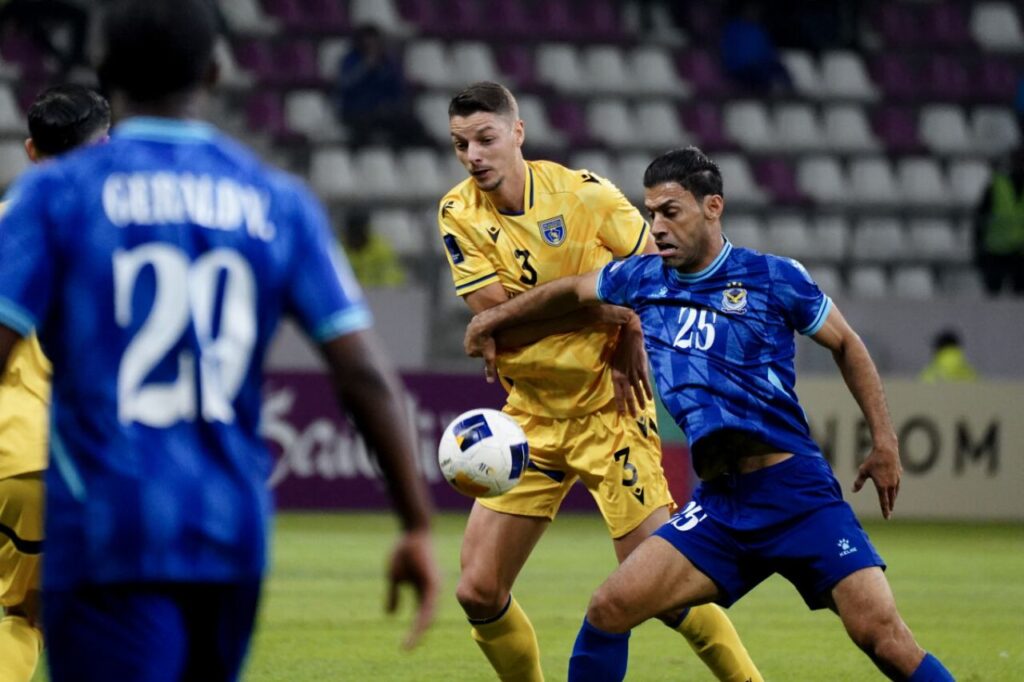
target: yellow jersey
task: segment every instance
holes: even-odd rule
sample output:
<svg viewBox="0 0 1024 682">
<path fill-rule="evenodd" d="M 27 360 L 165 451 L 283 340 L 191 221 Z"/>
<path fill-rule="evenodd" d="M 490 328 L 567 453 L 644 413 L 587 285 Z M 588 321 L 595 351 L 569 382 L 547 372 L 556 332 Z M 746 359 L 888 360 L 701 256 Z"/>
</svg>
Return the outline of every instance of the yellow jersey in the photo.
<svg viewBox="0 0 1024 682">
<path fill-rule="evenodd" d="M 17 475 L 44 470 L 47 465 L 48 425 L 51 366 L 40 346 L 36 335 L 21 339 L 14 347 L 8 360 L 7 367 L 0 379 L 0 479 Z"/>
<path fill-rule="evenodd" d="M 452 189 L 439 203 L 439 228 L 458 295 L 463 296 L 498 281 L 510 297 L 554 279 L 594 271 L 612 260 L 643 252 L 649 226 L 638 211 L 611 182 L 586 170 L 572 170 L 549 161 L 527 161 L 523 213 L 509 214 L 498 211 L 470 177 Z M 571 333 L 553 335 L 522 348 L 499 354 L 498 374 L 509 395 L 508 404 L 527 413 L 551 417 L 573 417 L 597 411 L 614 398 L 608 362 L 619 330 L 613 326 L 594 327 Z"/>
</svg>

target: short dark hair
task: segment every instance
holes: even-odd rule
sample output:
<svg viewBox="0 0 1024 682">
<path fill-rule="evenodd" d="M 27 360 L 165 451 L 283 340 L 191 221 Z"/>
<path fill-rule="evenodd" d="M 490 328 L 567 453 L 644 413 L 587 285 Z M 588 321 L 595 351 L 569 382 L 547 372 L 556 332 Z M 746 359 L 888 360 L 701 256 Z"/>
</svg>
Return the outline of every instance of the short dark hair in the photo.
<svg viewBox="0 0 1024 682">
<path fill-rule="evenodd" d="M 29 109 L 28 116 L 29 133 L 37 151 L 47 157 L 62 154 L 86 142 L 100 130 L 109 127 L 111 118 L 109 103 L 96 92 L 80 84 L 62 84 L 47 89 L 38 96 Z"/>
<path fill-rule="evenodd" d="M 104 56 L 98 72 L 106 92 L 122 91 L 134 102 L 153 102 L 169 95 L 190 91 L 199 86 L 213 58 L 213 52 L 218 33 L 217 16 L 210 0 L 117 0 L 106 11 L 103 22 Z"/>
<path fill-rule="evenodd" d="M 691 193 L 700 202 L 705 196 L 717 194 L 724 196 L 722 176 L 717 164 L 696 146 L 689 146 L 685 148 L 668 151 L 654 159 L 648 166 L 644 173 L 643 184 L 648 189 L 667 182 L 675 182 Z"/>
<path fill-rule="evenodd" d="M 450 118 L 457 116 L 464 117 L 480 112 L 494 113 L 503 116 L 518 115 L 518 107 L 512 94 L 508 89 L 497 83 L 486 81 L 480 81 L 472 84 L 454 96 L 450 102 L 448 112 Z"/>
</svg>

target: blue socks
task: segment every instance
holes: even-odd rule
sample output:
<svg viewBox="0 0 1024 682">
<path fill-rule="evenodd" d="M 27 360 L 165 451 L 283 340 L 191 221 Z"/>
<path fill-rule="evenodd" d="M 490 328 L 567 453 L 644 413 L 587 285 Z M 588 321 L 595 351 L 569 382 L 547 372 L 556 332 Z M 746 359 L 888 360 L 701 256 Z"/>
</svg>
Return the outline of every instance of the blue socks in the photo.
<svg viewBox="0 0 1024 682">
<path fill-rule="evenodd" d="M 569 682 L 621 682 L 625 676 L 628 660 L 628 641 L 631 633 L 611 633 L 600 630 L 584 620 L 575 642 L 569 665 Z"/>
<path fill-rule="evenodd" d="M 955 682 L 955 679 L 949 671 L 945 668 L 941 662 L 930 653 L 926 653 L 924 658 L 918 667 L 908 679 L 908 682 Z"/>
</svg>

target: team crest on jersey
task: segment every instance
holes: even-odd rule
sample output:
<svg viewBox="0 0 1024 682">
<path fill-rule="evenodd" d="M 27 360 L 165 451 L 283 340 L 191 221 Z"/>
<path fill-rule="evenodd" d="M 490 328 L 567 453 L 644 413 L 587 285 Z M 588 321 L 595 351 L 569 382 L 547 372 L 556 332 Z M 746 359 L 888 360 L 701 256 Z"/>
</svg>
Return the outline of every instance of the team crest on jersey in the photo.
<svg viewBox="0 0 1024 682">
<path fill-rule="evenodd" d="M 725 290 L 722 295 L 722 311 L 728 313 L 743 314 L 747 308 L 747 290 L 743 287 L 742 282 L 729 282 Z"/>
<path fill-rule="evenodd" d="M 544 220 L 538 223 L 541 235 L 545 242 L 552 246 L 559 246 L 564 242 L 566 235 L 566 228 L 563 217 L 560 215 L 555 217 Z"/>
</svg>

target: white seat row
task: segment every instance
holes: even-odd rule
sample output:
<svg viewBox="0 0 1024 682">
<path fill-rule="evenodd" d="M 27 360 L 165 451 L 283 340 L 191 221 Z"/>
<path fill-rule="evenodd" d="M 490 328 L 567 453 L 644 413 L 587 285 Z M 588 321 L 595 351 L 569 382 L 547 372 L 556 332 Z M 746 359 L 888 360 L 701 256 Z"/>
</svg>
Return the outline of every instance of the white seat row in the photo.
<svg viewBox="0 0 1024 682">
<path fill-rule="evenodd" d="M 939 163 L 931 157 L 909 157 L 898 160 L 895 167 L 884 157 L 857 158 L 850 161 L 845 169 L 837 158 L 829 156 L 817 156 L 801 159 L 797 166 L 797 185 L 804 194 L 821 204 L 865 204 L 897 207 L 901 205 L 940 208 L 971 206 L 977 203 L 990 174 L 989 165 L 979 160 L 960 160 L 951 162 L 948 175 L 943 172 Z"/>
<path fill-rule="evenodd" d="M 816 265 L 808 268 L 810 274 L 822 290 L 830 296 L 844 295 L 862 299 L 880 299 L 884 298 L 921 300 L 932 298 L 941 292 L 948 295 L 982 296 L 982 289 L 976 270 L 966 267 L 943 270 L 938 278 L 935 270 L 927 266 L 919 265 L 895 266 L 890 274 L 884 267 L 876 265 L 860 265 L 849 268 L 845 283 L 838 266 Z"/>
<path fill-rule="evenodd" d="M 621 95 L 635 95 L 652 94 L 664 97 L 687 97 L 692 92 L 689 84 L 682 79 L 674 65 L 669 50 L 660 46 L 644 45 L 627 51 L 613 45 L 594 45 L 580 49 L 568 43 L 550 43 L 540 45 L 535 52 L 537 77 L 539 81 L 565 93 L 582 94 L 603 93 Z"/>
<path fill-rule="evenodd" d="M 504 80 L 489 47 L 482 42 L 462 42 L 449 44 L 436 39 L 422 39 L 412 41 L 406 45 L 404 53 L 404 67 L 407 78 L 412 82 L 426 87 L 446 89 L 456 91 L 475 81 L 500 81 Z"/>
<path fill-rule="evenodd" d="M 1021 140 L 1021 133 L 1013 113 L 1009 108 L 993 107 L 977 107 L 972 111 L 969 122 L 963 110 L 955 105 L 936 104 L 923 107 L 920 114 L 919 129 L 922 141 L 933 153 L 950 155 L 961 154 L 984 154 L 992 156 L 1005 153 L 1017 146 Z"/>
<path fill-rule="evenodd" d="M 803 152 L 829 149 L 840 152 L 857 152 L 874 151 L 880 148 L 863 109 L 860 105 L 832 105 L 825 108 L 820 117 L 810 105 L 792 103 L 779 105 L 771 113 L 762 102 L 747 100 L 728 103 L 723 114 L 725 132 L 742 147 L 754 151 L 769 151 L 773 150 Z"/>
<path fill-rule="evenodd" d="M 544 106 L 539 97 L 531 94 L 517 97 L 521 117 L 525 123 L 526 139 L 527 144 L 547 148 L 560 148 L 565 146 L 567 142 L 565 135 L 550 123 Z M 428 132 L 438 143 L 445 145 L 452 144 L 449 127 L 448 110 L 451 95 L 438 92 L 422 94 L 416 98 L 415 107 L 417 116 Z"/>
<path fill-rule="evenodd" d="M 817 63 L 808 51 L 783 51 L 782 59 L 790 74 L 796 91 L 806 97 L 814 99 L 850 99 L 864 101 L 877 100 L 879 93 L 867 72 L 861 56 L 855 52 L 843 50 L 825 52 Z"/>
<path fill-rule="evenodd" d="M 1021 28 L 1020 19 L 1012 4 L 1008 2 L 984 2 L 974 6 L 970 21 L 970 27 L 972 36 L 980 45 L 989 50 L 1018 52 L 1024 50 L 1024 32 Z"/>
<path fill-rule="evenodd" d="M 310 171 L 310 181 L 314 189 L 326 200 L 379 200 L 386 199 L 406 201 L 436 202 L 451 188 L 467 177 L 466 172 L 452 154 L 438 154 L 433 149 L 409 148 L 395 154 L 389 148 L 371 147 L 354 152 L 342 147 L 330 147 L 314 151 Z"/>
</svg>

